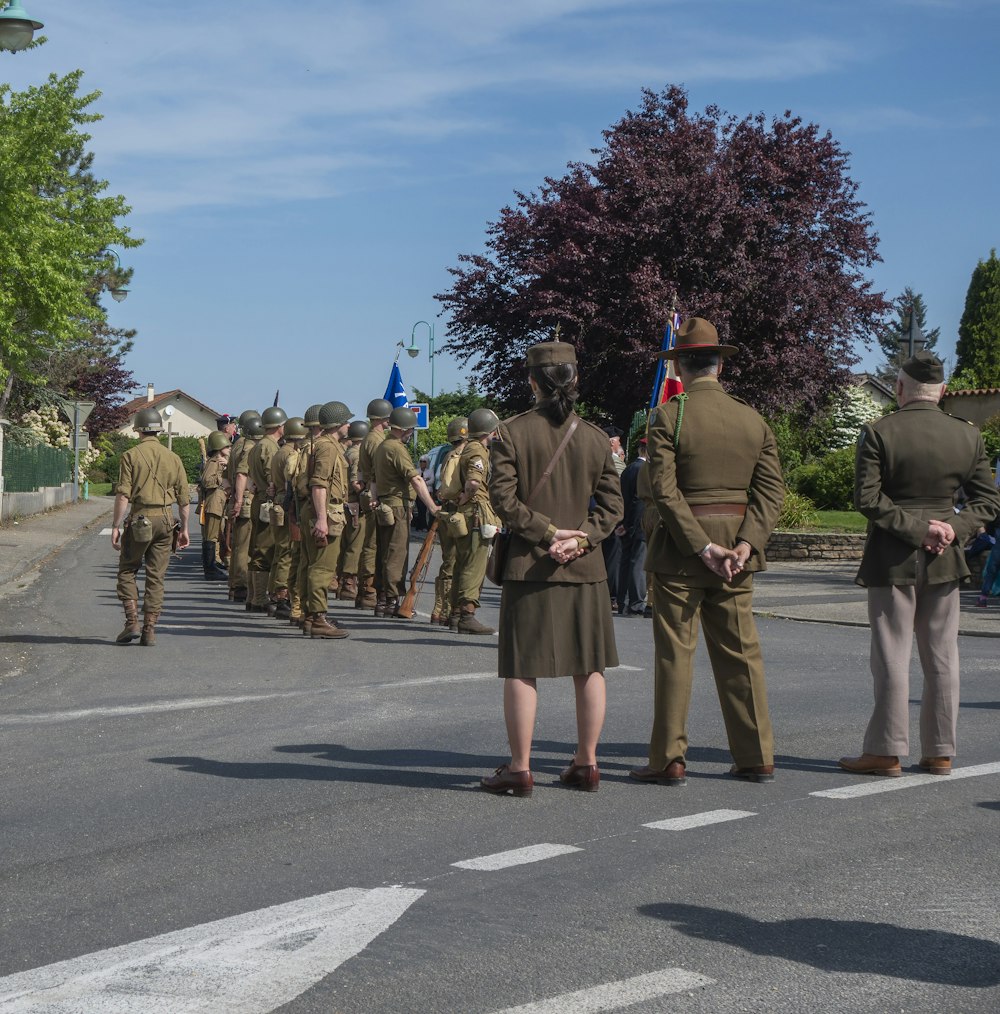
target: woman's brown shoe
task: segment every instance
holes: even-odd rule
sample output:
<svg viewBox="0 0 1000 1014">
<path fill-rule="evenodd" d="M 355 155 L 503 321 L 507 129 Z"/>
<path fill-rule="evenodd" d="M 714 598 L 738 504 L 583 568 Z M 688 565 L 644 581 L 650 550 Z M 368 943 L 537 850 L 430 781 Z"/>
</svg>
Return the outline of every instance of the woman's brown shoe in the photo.
<svg viewBox="0 0 1000 1014">
<path fill-rule="evenodd" d="M 600 779 L 600 773 L 597 765 L 578 765 L 574 759 L 566 769 L 561 772 L 559 778 L 561 783 L 565 786 L 583 791 L 594 792 L 599 789 Z"/>
<path fill-rule="evenodd" d="M 494 794 L 504 794 L 509 791 L 516 797 L 527 797 L 532 794 L 533 786 L 533 777 L 529 770 L 524 771 L 512 772 L 507 763 L 497 768 L 494 775 L 482 778 L 479 786 L 484 790 Z"/>
</svg>

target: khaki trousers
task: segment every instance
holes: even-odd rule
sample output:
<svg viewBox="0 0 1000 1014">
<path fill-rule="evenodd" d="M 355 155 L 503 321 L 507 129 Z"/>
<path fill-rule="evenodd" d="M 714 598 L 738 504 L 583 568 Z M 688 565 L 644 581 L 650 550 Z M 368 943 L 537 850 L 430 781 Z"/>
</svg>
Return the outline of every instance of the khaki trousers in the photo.
<svg viewBox="0 0 1000 1014">
<path fill-rule="evenodd" d="M 292 545 L 289 527 L 287 521 L 283 525 L 272 524 L 271 529 L 273 544 L 273 552 L 268 585 L 268 592 L 272 596 L 279 590 L 286 590 L 289 586 L 292 557 Z"/>
<path fill-rule="evenodd" d="M 654 716 L 649 755 L 649 766 L 659 770 L 676 760 L 684 760 L 688 746 L 687 721 L 693 682 L 693 664 L 700 620 L 705 630 L 705 637 L 727 733 L 730 752 L 739 768 L 773 764 L 773 736 L 768 712 L 762 656 L 752 610 L 752 574 L 746 572 L 734 584 L 715 587 L 692 586 L 676 575 L 651 574 L 655 660 Z"/>
<path fill-rule="evenodd" d="M 171 511 L 156 508 L 141 511 L 150 521 L 152 528 L 152 540 L 147 542 L 137 542 L 131 536 L 131 523 L 126 523 L 123 533 L 118 566 L 117 595 L 121 601 L 139 601 L 136 576 L 140 567 L 145 566 L 143 612 L 147 614 L 159 614 L 162 610 L 164 599 L 164 581 L 169 562 L 173 535 L 174 519 Z"/>
<path fill-rule="evenodd" d="M 359 582 L 363 582 L 365 578 L 373 578 L 377 589 L 381 587 L 381 571 L 378 558 L 378 544 L 377 527 L 374 511 L 369 510 L 361 512 L 362 542 L 358 572 Z"/>
<path fill-rule="evenodd" d="M 485 576 L 490 547 L 490 542 L 483 539 L 478 528 L 471 527 L 476 515 L 468 517 L 470 529 L 469 535 L 456 539 L 456 557 L 451 594 L 451 608 L 454 613 L 463 604 L 471 604 L 478 608 L 480 604 L 480 595 Z"/>
<path fill-rule="evenodd" d="M 335 576 L 340 549 L 341 534 L 334 535 L 330 532 L 326 546 L 318 546 L 312 533 L 312 526 L 315 520 L 315 513 L 310 501 L 303 512 L 302 523 L 302 551 L 306 558 L 308 567 L 307 578 L 307 594 L 303 603 L 303 610 L 309 614 L 325 614 L 327 609 L 329 585 Z"/>
<path fill-rule="evenodd" d="M 238 518 L 231 520 L 231 546 L 229 572 L 229 587 L 234 590 L 248 588 L 248 572 L 251 525 L 250 518 Z"/>
<path fill-rule="evenodd" d="M 381 588 L 376 578 L 376 587 L 389 599 L 400 599 L 405 597 L 407 589 L 406 579 L 408 568 L 409 536 L 409 523 L 410 513 L 408 507 L 393 507 L 395 522 L 392 526 L 377 525 L 378 554 L 381 564 Z"/>
<path fill-rule="evenodd" d="M 863 752 L 886 756 L 907 756 L 909 752 L 909 675 L 913 638 L 915 632 L 924 681 L 920 712 L 921 754 L 926 757 L 956 757 L 959 686 L 958 628 L 960 600 L 957 581 L 938 584 L 926 584 L 922 558 L 918 563 L 917 585 L 868 587 L 868 605 L 871 634 L 870 664 L 873 677 L 875 706 L 864 737 Z"/>
<path fill-rule="evenodd" d="M 432 613 L 439 616 L 449 616 L 451 608 L 451 594 L 452 582 L 457 550 L 455 538 L 450 533 L 446 514 L 443 510 L 439 517 L 439 522 L 437 530 L 441 554 L 441 563 L 435 582 L 435 600 Z"/>
<path fill-rule="evenodd" d="M 358 523 L 356 527 L 353 523 L 350 512 L 347 513 L 348 521 L 342 539 L 341 557 L 338 572 L 344 576 L 358 576 L 364 545 L 368 519 L 364 514 L 359 512 Z"/>
</svg>

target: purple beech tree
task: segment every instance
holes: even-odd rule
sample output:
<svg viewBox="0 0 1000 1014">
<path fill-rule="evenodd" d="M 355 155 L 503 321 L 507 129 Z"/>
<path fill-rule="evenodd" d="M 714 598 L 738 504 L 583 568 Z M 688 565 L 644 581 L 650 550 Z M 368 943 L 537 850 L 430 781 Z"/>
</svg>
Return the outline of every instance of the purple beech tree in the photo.
<svg viewBox="0 0 1000 1014">
<path fill-rule="evenodd" d="M 709 319 L 742 352 L 726 363 L 726 386 L 766 413 L 794 409 L 808 419 L 846 382 L 856 341 L 869 342 L 891 308 L 883 293 L 875 292 L 865 273 L 879 258 L 871 220 L 848 173 L 848 157 L 831 135 L 787 112 L 769 122 L 760 114 L 739 119 L 711 105 L 702 113 L 689 113 L 686 91 L 674 85 L 661 93 L 644 90 L 642 106 L 606 131 L 594 163 L 571 163 L 563 178 L 547 178 L 537 193 L 520 193 L 488 228 L 484 254 L 460 254 L 451 288 L 436 297 L 450 315 L 449 350 L 474 368 L 480 387 L 513 408 L 527 403 L 523 350 L 561 325 L 561 337 L 577 344 L 583 401 L 618 419 L 647 404 L 663 331 L 671 309 Z"/>
</svg>

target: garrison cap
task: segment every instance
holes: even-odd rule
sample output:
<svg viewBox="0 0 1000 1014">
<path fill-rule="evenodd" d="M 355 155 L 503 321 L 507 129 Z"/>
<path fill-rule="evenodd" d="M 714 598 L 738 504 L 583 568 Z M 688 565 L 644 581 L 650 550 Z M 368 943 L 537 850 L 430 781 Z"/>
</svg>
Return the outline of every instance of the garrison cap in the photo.
<svg viewBox="0 0 1000 1014">
<path fill-rule="evenodd" d="M 902 363 L 901 369 L 911 378 L 922 384 L 940 384 L 944 382 L 944 370 L 942 362 L 932 353 L 922 349 Z"/>
<path fill-rule="evenodd" d="M 562 364 L 576 364 L 577 360 L 575 348 L 572 344 L 556 340 L 539 343 L 527 348 L 527 363 L 529 367 L 543 367 Z"/>
</svg>

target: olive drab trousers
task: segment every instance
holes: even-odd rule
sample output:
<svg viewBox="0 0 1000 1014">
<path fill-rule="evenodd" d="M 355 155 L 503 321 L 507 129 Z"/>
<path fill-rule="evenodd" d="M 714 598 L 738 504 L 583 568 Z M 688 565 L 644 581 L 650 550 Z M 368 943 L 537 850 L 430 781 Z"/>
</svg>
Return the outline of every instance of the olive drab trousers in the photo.
<svg viewBox="0 0 1000 1014">
<path fill-rule="evenodd" d="M 360 584 L 367 578 L 373 578 L 376 589 L 380 589 L 382 578 L 378 557 L 378 540 L 377 527 L 374 510 L 370 508 L 361 510 L 361 525 L 362 531 L 359 567 L 357 572 Z"/>
<path fill-rule="evenodd" d="M 278 590 L 285 591 L 289 586 L 292 558 L 292 543 L 287 518 L 279 525 L 272 514 L 271 527 L 271 535 L 273 543 L 272 558 L 268 586 L 268 593 L 273 597 Z"/>
<path fill-rule="evenodd" d="M 451 593 L 457 550 L 455 537 L 451 534 L 447 520 L 447 514 L 452 512 L 448 509 L 443 509 L 440 514 L 437 535 L 440 543 L 441 563 L 435 582 L 435 599 L 432 614 L 447 617 L 451 609 Z"/>
<path fill-rule="evenodd" d="M 687 583 L 682 576 L 652 573 L 648 584 L 652 595 L 655 660 L 654 693 L 654 717 L 649 753 L 649 766 L 660 771 L 675 760 L 683 761 L 688 747 L 687 720 L 692 691 L 694 658 L 701 619 L 732 756 L 738 768 L 773 764 L 773 735 L 768 710 L 762 656 L 752 610 L 752 573 L 744 573 L 731 584 L 701 587 Z"/>
<path fill-rule="evenodd" d="M 364 546 L 368 520 L 363 512 L 359 511 L 356 526 L 353 522 L 351 512 L 347 511 L 348 522 L 342 538 L 341 557 L 339 565 L 339 574 L 346 576 L 358 576 Z"/>
<path fill-rule="evenodd" d="M 395 523 L 391 525 L 376 525 L 379 555 L 381 562 L 381 590 L 388 599 L 399 599 L 404 598 L 407 590 L 406 580 L 408 570 L 409 548 L 409 507 L 392 507 Z"/>
<path fill-rule="evenodd" d="M 231 521 L 231 546 L 229 572 L 229 586 L 231 590 L 246 589 L 248 585 L 248 573 L 251 525 L 250 519 L 237 517 Z"/>
<path fill-rule="evenodd" d="M 122 602 L 135 601 L 139 599 L 136 577 L 139 568 L 145 565 L 144 590 L 142 609 L 145 614 L 159 614 L 162 610 L 164 599 L 164 582 L 169 562 L 175 521 L 169 508 L 149 508 L 139 512 L 149 519 L 152 529 L 152 539 L 147 542 L 138 542 L 132 538 L 131 515 L 126 523 L 123 532 L 118 566 L 117 595 Z"/>
<path fill-rule="evenodd" d="M 451 603 L 452 611 L 456 612 L 463 603 L 469 603 L 479 607 L 481 590 L 485 577 L 491 542 L 482 538 L 479 527 L 473 527 L 476 516 L 471 514 L 468 518 L 470 530 L 468 535 L 459 537 L 455 540 L 456 548 L 456 557 L 452 584 Z"/>
<path fill-rule="evenodd" d="M 302 605 L 304 611 L 308 614 L 325 614 L 327 609 L 329 584 L 336 577 L 342 532 L 335 533 L 331 530 L 329 534 L 327 545 L 322 547 L 316 543 L 312 530 L 316 517 L 311 501 L 307 501 L 303 510 L 302 523 L 302 549 L 307 561 L 306 595 Z"/>
</svg>

